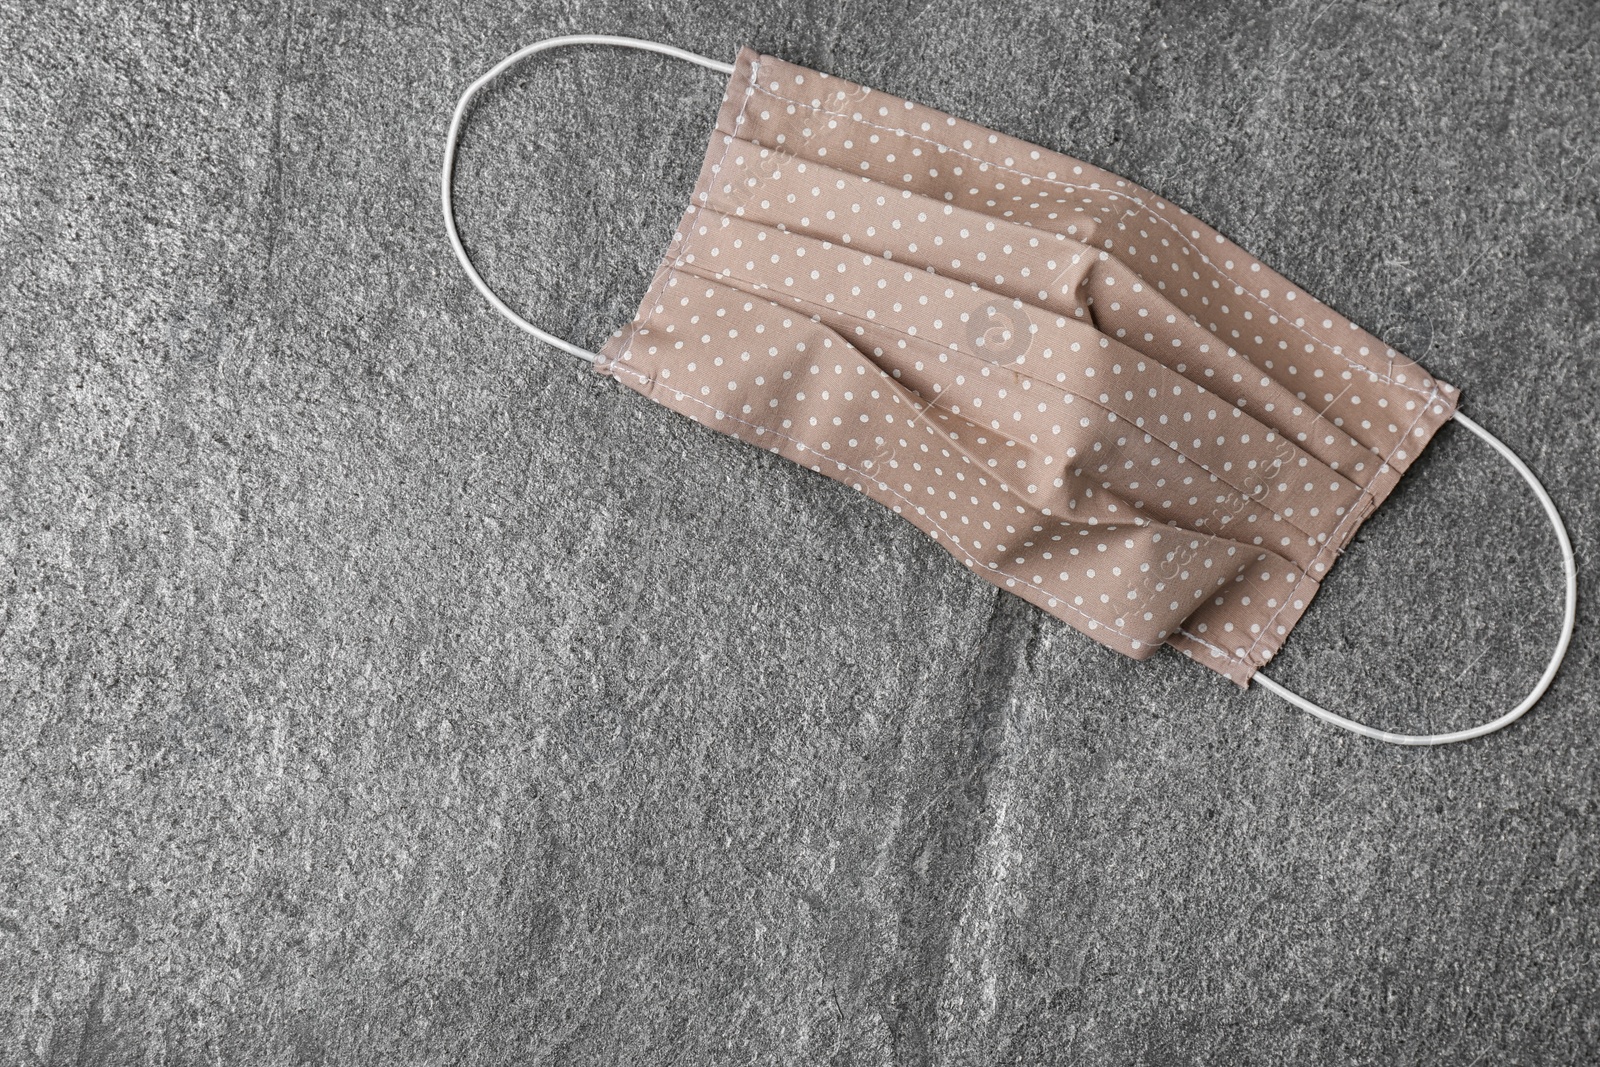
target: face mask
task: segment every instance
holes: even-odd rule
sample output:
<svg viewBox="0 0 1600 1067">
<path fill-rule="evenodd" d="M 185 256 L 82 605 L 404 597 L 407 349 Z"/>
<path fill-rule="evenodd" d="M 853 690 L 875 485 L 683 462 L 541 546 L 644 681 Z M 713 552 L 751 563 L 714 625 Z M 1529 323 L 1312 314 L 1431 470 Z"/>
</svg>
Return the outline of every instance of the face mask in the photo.
<svg viewBox="0 0 1600 1067">
<path fill-rule="evenodd" d="M 1024 598 L 1098 642 L 1140 660 L 1166 644 L 1245 687 L 1252 680 L 1316 716 L 1369 737 L 1400 744 L 1440 744 L 1484 735 L 1519 718 L 1549 687 L 1575 625 L 1576 569 L 1563 523 L 1537 479 L 1507 447 L 1457 411 L 1458 392 L 1166 200 L 1107 171 L 932 109 L 742 48 L 732 66 L 650 42 L 590 36 L 545 40 L 509 57 L 466 90 L 451 124 L 441 185 L 451 245 L 470 279 L 496 309 L 531 335 L 593 363 L 597 371 L 692 419 L 853 487 L 915 524 L 981 578 Z M 1558 534 L 1566 570 L 1566 610 L 1559 646 L 1534 691 L 1515 709 L 1468 731 L 1419 737 L 1376 730 L 1323 709 L 1259 674 L 1293 629 L 1335 559 L 1444 422 L 1454 418 L 1491 444 L 1532 486 Z M 689 206 L 635 318 L 593 354 L 536 328 L 507 307 L 475 272 L 456 231 L 450 189 L 460 125 L 471 98 L 504 70 L 536 51 L 579 42 L 615 44 L 677 56 L 731 77 Z"/>
</svg>

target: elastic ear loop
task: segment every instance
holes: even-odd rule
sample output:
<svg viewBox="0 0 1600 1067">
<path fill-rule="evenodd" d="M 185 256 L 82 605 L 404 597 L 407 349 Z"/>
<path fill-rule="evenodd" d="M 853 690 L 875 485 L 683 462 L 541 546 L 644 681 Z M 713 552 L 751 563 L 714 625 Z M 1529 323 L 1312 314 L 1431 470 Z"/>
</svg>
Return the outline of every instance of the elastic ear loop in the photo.
<svg viewBox="0 0 1600 1067">
<path fill-rule="evenodd" d="M 1362 736 L 1401 746 L 1434 746 L 1470 740 L 1499 730 L 1521 718 L 1548 690 L 1567 652 L 1575 628 L 1577 593 L 1577 576 L 1574 552 L 1566 528 L 1548 493 L 1525 463 L 1504 443 L 1458 410 L 1453 418 L 1490 445 L 1505 458 L 1532 489 L 1548 517 L 1560 545 L 1565 576 L 1565 609 L 1560 637 L 1548 665 L 1532 691 L 1516 707 L 1497 718 L 1474 727 L 1450 733 L 1423 735 L 1402 734 L 1377 729 L 1336 714 L 1290 691 L 1259 671 L 1252 680 L 1287 702 L 1324 721 Z M 591 363 L 599 361 L 598 355 L 534 326 L 506 305 L 478 274 L 460 239 L 453 210 L 453 177 L 461 126 L 472 99 L 501 74 L 535 53 L 560 47 L 592 44 L 631 48 L 670 56 L 731 76 L 733 65 L 650 40 L 608 35 L 566 35 L 540 41 L 512 53 L 471 84 L 459 99 L 449 127 L 441 179 L 441 200 L 446 227 L 452 249 L 468 278 L 495 310 L 521 330 L 550 345 Z"/>
<path fill-rule="evenodd" d="M 1551 498 L 1527 465 L 1507 445 L 1458 410 L 1454 419 L 1488 443 L 1510 463 L 1532 489 L 1543 508 L 1558 539 L 1565 573 L 1565 610 L 1560 636 L 1548 665 L 1532 691 L 1516 707 L 1497 718 L 1474 727 L 1450 733 L 1418 735 L 1396 733 L 1377 729 L 1333 713 L 1290 691 L 1259 672 L 1252 679 L 1277 696 L 1316 717 L 1341 728 L 1369 738 L 1401 746 L 1432 746 L 1466 741 L 1498 731 L 1519 719 L 1540 699 L 1550 686 L 1568 649 L 1575 627 L 1577 599 L 1577 574 L 1574 551 L 1564 524 Z"/>
<path fill-rule="evenodd" d="M 657 53 L 688 61 L 729 76 L 734 73 L 734 66 L 671 46 L 647 40 L 607 35 L 567 35 L 542 40 L 512 53 L 471 84 L 462 95 L 455 109 L 448 132 L 441 178 L 441 198 L 446 229 L 455 255 L 470 281 L 496 311 L 520 329 L 542 341 L 591 363 L 599 362 L 598 355 L 534 326 L 504 303 L 477 272 L 460 239 L 453 210 L 453 177 L 460 131 L 467 110 L 475 95 L 505 71 L 533 54 L 558 47 L 595 44 L 630 48 Z"/>
</svg>

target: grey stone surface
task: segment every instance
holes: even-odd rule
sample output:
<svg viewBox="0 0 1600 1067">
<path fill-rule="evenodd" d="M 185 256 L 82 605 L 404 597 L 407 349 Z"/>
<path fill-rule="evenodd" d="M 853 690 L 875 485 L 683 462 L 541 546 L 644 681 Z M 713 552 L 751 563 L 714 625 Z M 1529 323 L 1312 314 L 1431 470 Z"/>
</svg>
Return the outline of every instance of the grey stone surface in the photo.
<svg viewBox="0 0 1600 1067">
<path fill-rule="evenodd" d="M 1600 740 L 1595 638 L 1600 312 L 1600 15 L 1592 4 L 1097 1 L 1077 5 L 661 2 L 420 5 L 0 3 L 0 386 L 0 1060 L 9 1064 L 770 1064 L 1580 1063 L 1600 1059 Z M 1170 654 L 1132 664 L 969 576 L 938 547 L 862 496 L 654 408 L 513 331 L 472 292 L 447 252 L 436 204 L 440 144 L 455 94 L 496 58 L 543 35 L 630 32 L 729 58 L 740 43 L 938 106 L 1120 171 L 1183 204 L 1465 390 L 1465 409 L 1522 449 L 1566 510 L 1585 572 L 1581 627 L 1563 678 L 1525 722 L 1485 743 L 1403 752 L 1338 733 Z M 1466 432 L 1449 427 L 1341 562 L 1271 673 L 1395 729 L 1464 725 L 1515 699 L 1535 678 L 1557 623 L 1554 544 L 1515 478 Z M 470 124 L 459 186 L 465 230 L 488 275 L 542 322 L 590 346 L 633 311 L 694 179 L 721 79 L 656 57 L 586 49 L 534 62 L 487 97 Z"/>
</svg>

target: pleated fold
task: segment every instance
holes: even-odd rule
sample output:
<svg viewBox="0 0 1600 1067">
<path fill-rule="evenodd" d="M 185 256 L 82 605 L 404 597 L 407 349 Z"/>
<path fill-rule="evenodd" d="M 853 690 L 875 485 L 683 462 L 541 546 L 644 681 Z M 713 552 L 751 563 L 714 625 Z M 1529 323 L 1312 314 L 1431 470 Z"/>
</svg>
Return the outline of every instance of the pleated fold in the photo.
<svg viewBox="0 0 1600 1067">
<path fill-rule="evenodd" d="M 1166 642 L 1242 684 L 1281 646 L 1337 555 L 1454 408 L 1456 392 L 1183 212 L 1127 180 L 925 107 L 742 50 L 693 197 L 635 320 L 607 341 L 598 368 L 672 409 L 857 488 L 918 525 L 972 570 L 1119 651 L 1141 659 Z"/>
</svg>

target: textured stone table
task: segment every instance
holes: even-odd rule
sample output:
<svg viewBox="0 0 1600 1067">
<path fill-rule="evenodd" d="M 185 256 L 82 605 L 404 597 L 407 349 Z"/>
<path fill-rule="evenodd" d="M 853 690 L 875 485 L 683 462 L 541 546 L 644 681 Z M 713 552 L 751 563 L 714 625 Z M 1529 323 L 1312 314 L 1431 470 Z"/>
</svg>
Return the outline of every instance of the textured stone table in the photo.
<svg viewBox="0 0 1600 1067">
<path fill-rule="evenodd" d="M 278 6 L 2 2 L 0 227 L 0 1062 L 22 1064 L 802 1064 L 1571 1063 L 1600 1058 L 1600 717 L 1595 641 L 1600 309 L 1600 16 L 1590 4 L 1086 3 L 1056 12 L 1031 4 L 726 3 Z M 851 491 L 656 409 L 512 330 L 468 287 L 444 244 L 436 174 L 448 111 L 465 83 L 519 44 L 581 30 L 645 35 L 725 58 L 741 43 L 940 107 L 1120 171 L 1189 208 L 1463 389 L 1465 409 L 1523 451 L 1566 511 L 1586 573 L 1579 635 L 1557 688 L 1523 723 L 1485 743 L 1403 752 L 1339 733 L 1171 654 L 1130 663 L 972 577 L 909 526 Z M 1515 477 L 1465 431 L 1449 426 L 1336 568 L 1271 673 L 1394 729 L 1462 726 L 1519 697 L 1541 668 L 1559 613 L 1554 543 Z M 464 229 L 488 276 L 539 322 L 590 347 L 633 311 L 691 186 L 722 86 L 719 77 L 657 57 L 586 49 L 538 60 L 484 98 L 466 138 L 459 190 Z"/>
</svg>

